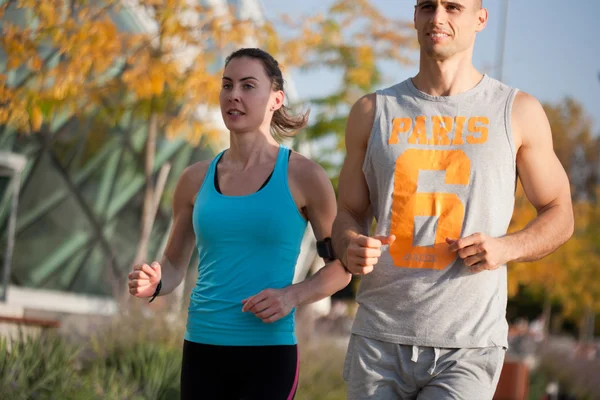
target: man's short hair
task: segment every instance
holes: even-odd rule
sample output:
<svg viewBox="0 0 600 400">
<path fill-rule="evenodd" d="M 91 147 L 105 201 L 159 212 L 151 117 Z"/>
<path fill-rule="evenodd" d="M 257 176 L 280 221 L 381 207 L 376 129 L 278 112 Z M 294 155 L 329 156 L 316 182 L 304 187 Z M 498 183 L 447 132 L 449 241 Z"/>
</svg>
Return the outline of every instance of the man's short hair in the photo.
<svg viewBox="0 0 600 400">
<path fill-rule="evenodd" d="M 477 0 L 480 7 L 481 8 L 483 8 L 483 0 Z M 418 4 L 418 1 L 420 0 L 415 0 L 415 3 Z"/>
</svg>

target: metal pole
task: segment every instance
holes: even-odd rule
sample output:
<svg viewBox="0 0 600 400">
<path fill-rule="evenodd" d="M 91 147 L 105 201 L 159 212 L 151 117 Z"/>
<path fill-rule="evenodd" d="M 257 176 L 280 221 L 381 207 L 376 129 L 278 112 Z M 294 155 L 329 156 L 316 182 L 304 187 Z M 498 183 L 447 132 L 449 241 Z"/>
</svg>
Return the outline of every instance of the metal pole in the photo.
<svg viewBox="0 0 600 400">
<path fill-rule="evenodd" d="M 12 180 L 13 192 L 11 208 L 9 216 L 7 236 L 7 246 L 4 259 L 3 274 L 3 287 L 2 294 L 0 301 L 7 301 L 7 296 L 8 284 L 10 277 L 10 272 L 14 243 L 14 237 L 16 226 L 16 222 L 18 203 L 20 184 L 20 173 L 16 172 L 13 176 Z"/>
<path fill-rule="evenodd" d="M 6 190 L 12 190 L 11 206 L 8 218 L 7 241 L 7 246 L 5 250 L 2 279 L 2 292 L 0 295 L 0 301 L 5 302 L 7 299 L 8 284 L 10 277 L 10 272 L 14 243 L 19 193 L 21 182 L 21 172 L 24 168 L 26 163 L 25 157 L 21 155 L 12 153 L 0 152 L 0 167 L 2 170 L 7 169 L 11 178 L 11 184 Z"/>
<path fill-rule="evenodd" d="M 504 0 L 504 7 L 503 20 L 500 26 L 500 30 L 499 37 L 500 43 L 498 55 L 498 60 L 497 64 L 498 72 L 498 80 L 503 81 L 504 77 L 504 61 L 506 45 L 507 27 L 508 16 L 509 10 L 509 6 L 510 0 Z"/>
</svg>

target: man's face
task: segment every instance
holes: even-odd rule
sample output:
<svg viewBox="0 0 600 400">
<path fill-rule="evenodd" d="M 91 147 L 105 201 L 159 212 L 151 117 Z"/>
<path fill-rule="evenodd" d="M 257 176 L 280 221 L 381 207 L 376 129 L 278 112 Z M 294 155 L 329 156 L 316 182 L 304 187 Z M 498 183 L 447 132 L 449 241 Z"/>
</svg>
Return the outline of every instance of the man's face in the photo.
<svg viewBox="0 0 600 400">
<path fill-rule="evenodd" d="M 472 50 L 477 32 L 483 30 L 487 22 L 487 10 L 482 8 L 480 0 L 418 0 L 415 7 L 414 22 L 421 48 L 427 55 L 433 59 L 442 61 L 450 58 L 456 54 Z"/>
</svg>

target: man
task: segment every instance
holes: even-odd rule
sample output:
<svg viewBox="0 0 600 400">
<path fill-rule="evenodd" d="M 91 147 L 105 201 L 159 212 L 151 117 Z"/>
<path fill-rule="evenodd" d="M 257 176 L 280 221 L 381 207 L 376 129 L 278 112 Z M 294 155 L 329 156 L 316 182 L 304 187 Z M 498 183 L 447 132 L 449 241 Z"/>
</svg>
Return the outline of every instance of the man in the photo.
<svg viewBox="0 0 600 400">
<path fill-rule="evenodd" d="M 414 19 L 420 45 L 420 68 L 416 77 L 359 99 L 350 111 L 346 131 L 347 155 L 340 175 L 338 214 L 334 227 L 334 248 L 348 270 L 363 276 L 357 298 L 359 304 L 344 369 L 349 399 L 492 399 L 498 381 L 507 345 L 507 324 L 505 316 L 507 296 L 507 262 L 537 260 L 554 251 L 570 237 L 574 228 L 568 178 L 553 150 L 550 126 L 542 107 L 534 97 L 511 88 L 477 71 L 471 63 L 476 34 L 485 28 L 489 15 L 479 0 L 417 0 Z M 506 235 L 513 210 L 516 178 L 520 179 L 528 198 L 537 210 L 537 217 L 519 232 Z M 368 236 L 373 216 L 377 222 L 374 235 Z"/>
</svg>

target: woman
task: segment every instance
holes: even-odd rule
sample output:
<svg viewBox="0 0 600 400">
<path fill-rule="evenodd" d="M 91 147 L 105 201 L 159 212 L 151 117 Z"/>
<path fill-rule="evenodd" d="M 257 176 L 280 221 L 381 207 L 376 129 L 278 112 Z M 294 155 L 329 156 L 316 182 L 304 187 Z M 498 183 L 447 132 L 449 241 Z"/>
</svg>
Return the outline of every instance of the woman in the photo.
<svg viewBox="0 0 600 400">
<path fill-rule="evenodd" d="M 174 222 L 162 262 L 135 266 L 129 277 L 130 293 L 137 297 L 151 297 L 171 293 L 182 281 L 195 244 L 199 252 L 198 281 L 191 295 L 183 352 L 181 383 L 181 399 L 293 399 L 298 381 L 298 360 L 293 311 L 295 307 L 322 299 L 344 288 L 350 282 L 350 275 L 337 260 L 330 262 L 315 275 L 301 283 L 291 285 L 302 239 L 308 220 L 319 242 L 330 236 L 336 209 L 334 190 L 325 172 L 315 163 L 279 144 L 273 136 L 288 136 L 305 125 L 309 115 L 291 116 L 284 103 L 284 82 L 277 61 L 261 49 L 240 49 L 226 59 L 220 95 L 221 114 L 230 134 L 230 147 L 210 161 L 196 163 L 184 171 L 176 187 L 173 203 Z"/>
</svg>

